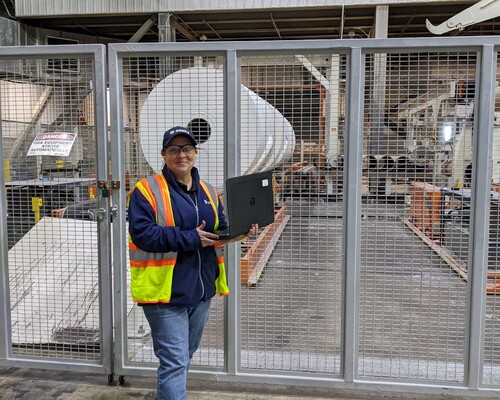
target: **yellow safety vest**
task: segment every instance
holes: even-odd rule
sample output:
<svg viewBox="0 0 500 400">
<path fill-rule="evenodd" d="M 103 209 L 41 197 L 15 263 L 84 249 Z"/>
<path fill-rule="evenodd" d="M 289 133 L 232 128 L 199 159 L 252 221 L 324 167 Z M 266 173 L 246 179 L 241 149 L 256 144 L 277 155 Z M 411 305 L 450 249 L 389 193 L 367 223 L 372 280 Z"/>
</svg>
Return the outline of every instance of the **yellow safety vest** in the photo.
<svg viewBox="0 0 500 400">
<path fill-rule="evenodd" d="M 134 244 L 129 233 L 128 237 L 131 274 L 131 282 L 130 287 L 133 301 L 140 303 L 169 303 L 171 299 L 174 269 L 178 252 L 154 253 L 143 251 Z M 141 179 L 135 186 L 147 200 L 155 212 L 156 216 L 156 223 L 160 226 L 175 226 L 174 218 L 169 189 L 165 176 L 161 173 L 156 175 Z M 219 275 L 215 283 L 217 295 L 229 295 L 228 289 L 221 243 L 214 245 L 219 269 Z M 219 223 L 218 212 L 219 200 L 216 189 L 212 187 L 213 197 L 208 184 L 200 180 L 200 184 L 207 196 L 215 214 L 215 225 L 213 229 L 217 229 Z"/>
</svg>

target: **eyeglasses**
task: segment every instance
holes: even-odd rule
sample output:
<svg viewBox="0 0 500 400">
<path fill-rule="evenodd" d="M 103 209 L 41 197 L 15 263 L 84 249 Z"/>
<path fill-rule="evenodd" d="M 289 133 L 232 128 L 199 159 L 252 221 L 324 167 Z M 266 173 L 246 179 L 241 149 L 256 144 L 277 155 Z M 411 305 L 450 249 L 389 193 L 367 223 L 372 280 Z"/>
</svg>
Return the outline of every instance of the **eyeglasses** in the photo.
<svg viewBox="0 0 500 400">
<path fill-rule="evenodd" d="M 165 153 L 172 156 L 178 156 L 182 152 L 187 155 L 190 155 L 195 151 L 196 147 L 190 144 L 186 144 L 181 146 L 175 145 L 169 146 L 165 148 Z"/>
</svg>

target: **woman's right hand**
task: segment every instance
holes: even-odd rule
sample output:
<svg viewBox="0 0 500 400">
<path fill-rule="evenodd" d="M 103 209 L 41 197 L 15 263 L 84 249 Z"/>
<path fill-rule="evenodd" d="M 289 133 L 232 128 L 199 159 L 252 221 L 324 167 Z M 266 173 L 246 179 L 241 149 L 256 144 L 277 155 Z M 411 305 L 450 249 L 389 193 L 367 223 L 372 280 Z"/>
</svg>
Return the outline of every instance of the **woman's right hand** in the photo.
<svg viewBox="0 0 500 400">
<path fill-rule="evenodd" d="M 218 240 L 218 236 L 215 234 L 210 232 L 204 231 L 204 227 L 206 226 L 206 222 L 204 219 L 201 224 L 196 229 L 198 233 L 203 247 L 209 246 L 213 246 Z"/>
</svg>

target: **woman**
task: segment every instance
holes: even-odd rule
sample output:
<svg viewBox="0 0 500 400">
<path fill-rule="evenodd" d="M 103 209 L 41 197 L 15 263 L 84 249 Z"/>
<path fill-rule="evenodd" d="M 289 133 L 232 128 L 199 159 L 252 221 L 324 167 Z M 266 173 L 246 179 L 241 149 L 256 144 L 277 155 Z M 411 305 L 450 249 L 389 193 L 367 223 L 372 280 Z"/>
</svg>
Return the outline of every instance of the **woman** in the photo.
<svg viewBox="0 0 500 400">
<path fill-rule="evenodd" d="M 131 291 L 133 300 L 143 307 L 144 313 L 150 325 L 155 353 L 160 362 L 157 380 L 157 400 L 181 400 L 186 398 L 186 381 L 189 362 L 199 345 L 204 327 L 208 319 L 211 298 L 216 294 L 229 295 L 221 246 L 229 241 L 220 241 L 214 230 L 227 228 L 225 216 L 215 188 L 200 179 L 198 172 L 194 165 L 197 153 L 197 143 L 192 132 L 182 127 L 174 127 L 165 132 L 161 154 L 165 162 L 162 173 L 140 180 L 135 186 L 129 197 L 129 248 L 131 267 Z M 258 226 L 254 223 L 247 234 L 230 241 L 240 240 L 257 232 Z"/>
</svg>

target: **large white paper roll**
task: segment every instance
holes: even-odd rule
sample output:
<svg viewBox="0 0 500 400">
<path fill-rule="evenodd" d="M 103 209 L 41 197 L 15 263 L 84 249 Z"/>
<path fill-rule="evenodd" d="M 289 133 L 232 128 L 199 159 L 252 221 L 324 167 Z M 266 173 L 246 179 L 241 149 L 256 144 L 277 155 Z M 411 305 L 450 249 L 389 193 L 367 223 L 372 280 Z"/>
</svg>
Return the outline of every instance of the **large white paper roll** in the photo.
<svg viewBox="0 0 500 400">
<path fill-rule="evenodd" d="M 164 165 L 160 154 L 164 132 L 170 128 L 179 125 L 192 129 L 196 133 L 209 131 L 209 135 L 201 135 L 199 142 L 199 151 L 196 164 L 199 168 L 201 177 L 221 189 L 224 182 L 223 162 L 224 150 L 224 135 L 223 70 L 203 67 L 183 69 L 170 75 L 158 83 L 148 96 L 140 113 L 139 122 L 139 133 L 140 143 L 146 160 L 155 171 L 159 172 Z M 279 111 L 242 84 L 241 91 L 241 175 L 273 168 L 291 157 L 295 144 L 295 137 L 292 127 Z M 198 129 L 201 123 L 202 129 Z"/>
</svg>

